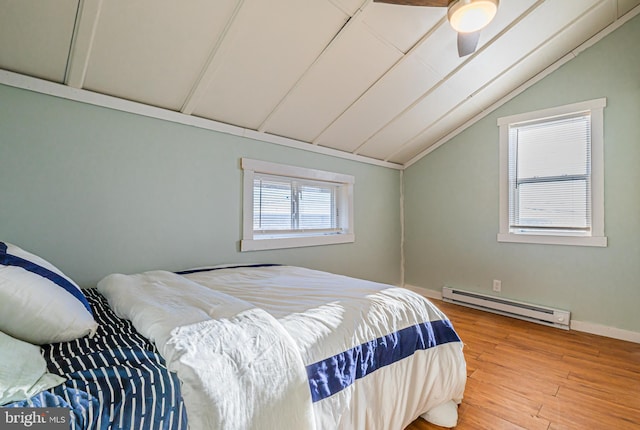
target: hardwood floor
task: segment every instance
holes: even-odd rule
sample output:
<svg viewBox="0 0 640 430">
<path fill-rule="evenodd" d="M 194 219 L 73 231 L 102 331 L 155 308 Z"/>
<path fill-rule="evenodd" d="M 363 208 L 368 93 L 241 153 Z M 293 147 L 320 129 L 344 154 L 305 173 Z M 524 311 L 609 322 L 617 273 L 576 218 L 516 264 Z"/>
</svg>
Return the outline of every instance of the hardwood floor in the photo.
<svg viewBox="0 0 640 430">
<path fill-rule="evenodd" d="M 464 399 L 458 410 L 459 418 L 457 430 L 502 429 L 520 429 L 543 430 L 640 429 L 640 344 L 631 343 L 573 331 L 566 331 L 483 312 L 434 300 L 436 304 L 448 315 L 464 343 L 468 377 Z M 442 428 L 418 419 L 408 426 L 405 430 L 434 430 Z"/>
</svg>

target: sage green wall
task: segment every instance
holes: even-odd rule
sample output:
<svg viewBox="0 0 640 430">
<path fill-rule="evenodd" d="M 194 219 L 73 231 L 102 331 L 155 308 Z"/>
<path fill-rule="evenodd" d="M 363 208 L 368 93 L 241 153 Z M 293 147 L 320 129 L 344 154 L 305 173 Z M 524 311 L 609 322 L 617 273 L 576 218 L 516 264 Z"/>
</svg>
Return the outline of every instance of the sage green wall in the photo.
<svg viewBox="0 0 640 430">
<path fill-rule="evenodd" d="M 407 169 L 404 176 L 405 184 L 406 259 L 405 280 L 407 284 L 438 290 L 444 285 L 490 293 L 493 279 L 502 279 L 502 296 L 571 310 L 573 319 L 639 332 L 640 326 L 640 86 L 640 17 L 636 17 L 553 73 Z M 499 152 L 497 118 L 606 96 L 608 103 L 605 112 L 605 230 L 610 246 L 603 248 L 497 243 L 496 236 L 499 228 L 498 157 Z"/>
<path fill-rule="evenodd" d="M 201 265 L 235 262 L 272 262 L 297 265 L 395 284 L 400 283 L 400 174 L 395 170 L 327 156 L 80 103 L 0 85 L 0 240 L 14 243 L 51 261 L 83 286 L 90 286 L 111 272 L 130 273 L 154 269 L 176 270 Z M 272 251 L 240 252 L 242 176 L 239 160 L 244 157 L 355 175 L 355 221 L 356 243 Z"/>
</svg>

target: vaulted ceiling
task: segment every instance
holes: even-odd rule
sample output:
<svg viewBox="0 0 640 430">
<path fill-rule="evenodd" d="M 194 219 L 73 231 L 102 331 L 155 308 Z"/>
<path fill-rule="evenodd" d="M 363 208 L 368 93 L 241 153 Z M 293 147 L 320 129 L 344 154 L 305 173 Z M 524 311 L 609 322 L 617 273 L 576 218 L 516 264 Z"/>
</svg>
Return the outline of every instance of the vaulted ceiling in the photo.
<svg viewBox="0 0 640 430">
<path fill-rule="evenodd" d="M 477 52 L 462 58 L 457 55 L 456 34 L 447 21 L 445 8 L 398 6 L 359 0 L 0 0 L 0 69 L 240 127 L 267 136 L 281 136 L 313 146 L 328 148 L 401 165 L 420 157 L 555 62 L 568 55 L 588 39 L 629 12 L 637 15 L 639 0 L 502 0 L 495 20 L 482 31 Z"/>
</svg>

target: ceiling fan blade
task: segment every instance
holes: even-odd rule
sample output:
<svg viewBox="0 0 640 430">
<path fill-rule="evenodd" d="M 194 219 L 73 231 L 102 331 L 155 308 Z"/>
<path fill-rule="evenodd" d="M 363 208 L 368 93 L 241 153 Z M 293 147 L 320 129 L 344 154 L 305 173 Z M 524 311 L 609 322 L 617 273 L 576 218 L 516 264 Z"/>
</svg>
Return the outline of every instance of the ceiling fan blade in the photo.
<svg viewBox="0 0 640 430">
<path fill-rule="evenodd" d="M 475 51 L 477 47 L 480 35 L 480 30 L 475 32 L 467 33 L 458 33 L 457 44 L 459 57 L 463 57 L 469 55 Z"/>
<path fill-rule="evenodd" d="M 398 5 L 418 6 L 437 7 L 447 7 L 449 3 L 449 0 L 372 0 L 375 2 L 391 4 Z"/>
</svg>

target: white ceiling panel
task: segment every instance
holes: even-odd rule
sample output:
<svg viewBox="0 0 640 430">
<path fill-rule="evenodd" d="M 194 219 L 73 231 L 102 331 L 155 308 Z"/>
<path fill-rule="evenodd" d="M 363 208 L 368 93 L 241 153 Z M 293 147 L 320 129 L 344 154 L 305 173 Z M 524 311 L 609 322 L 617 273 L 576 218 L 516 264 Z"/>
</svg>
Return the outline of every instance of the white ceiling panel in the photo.
<svg viewBox="0 0 640 430">
<path fill-rule="evenodd" d="M 363 13 L 363 20 L 374 32 L 404 53 L 408 52 L 436 23 L 444 18 L 446 14 L 446 8 L 430 7 L 401 6 L 382 3 L 373 3 L 370 7 L 366 8 Z"/>
<path fill-rule="evenodd" d="M 100 92 L 174 110 L 180 109 L 201 71 L 236 4 L 236 0 L 221 0 L 214 2 L 206 0 L 194 0 L 186 2 L 177 2 L 170 0 L 103 0 L 87 70 L 84 87 L 93 91 Z"/>
<path fill-rule="evenodd" d="M 326 47 L 344 24 L 348 17 L 331 3 L 324 1 L 303 2 L 296 0 L 253 0 L 245 2 L 228 37 L 229 46 L 224 53 L 224 60 L 220 65 L 208 90 L 194 111 L 196 115 L 256 130 Z"/>
<path fill-rule="evenodd" d="M 617 1 L 618 5 L 618 16 L 616 17 L 620 17 L 627 13 L 632 9 L 635 7 L 640 5 L 640 0 L 619 0 Z"/>
<path fill-rule="evenodd" d="M 480 109 L 473 99 L 458 105 L 455 108 L 426 130 L 424 134 L 409 141 L 395 152 L 386 158 L 390 161 L 395 162 L 403 159 L 402 163 L 412 159 L 419 153 L 426 150 L 440 138 L 459 125 L 465 123 L 476 115 Z M 430 136 L 431 140 L 425 140 L 423 136 Z"/>
<path fill-rule="evenodd" d="M 512 91 L 524 89 L 551 65 L 550 70 L 590 46 L 584 42 L 600 32 L 594 41 L 640 15 L 640 0 L 501 0 L 496 18 L 482 31 L 476 52 L 460 59 L 457 52 L 457 35 L 448 24 L 445 8 L 389 5 L 367 0 L 192 0 L 181 2 L 166 0 L 0 0 L 0 68 L 27 76 L 0 71 L 0 83 L 49 92 L 60 89 L 62 97 L 103 100 L 105 104 L 170 119 L 279 144 L 389 166 L 414 162 L 509 98 Z M 100 93 L 183 113 L 165 112 L 101 97 Z M 67 93 L 63 88 L 27 78 L 33 76 L 74 88 Z"/>
<path fill-rule="evenodd" d="M 414 54 L 418 60 L 422 62 L 436 72 L 439 78 L 443 78 L 469 58 L 460 58 L 457 52 L 457 34 L 451 27 L 447 21 L 443 19 L 434 29 L 432 34 L 416 47 Z"/>
<path fill-rule="evenodd" d="M 343 112 L 403 55 L 395 48 L 376 37 L 362 21 L 358 20 L 345 29 L 307 73 L 302 81 L 294 88 L 267 123 L 266 131 L 274 134 L 288 136 L 304 141 L 311 142 L 337 117 Z"/>
<path fill-rule="evenodd" d="M 320 145 L 332 147 L 351 152 L 358 149 L 360 145 L 391 121 L 401 112 L 421 95 L 438 82 L 435 73 L 413 57 L 407 57 L 400 62 L 381 79 L 313 142 Z"/>
<path fill-rule="evenodd" d="M 402 145 L 410 140 L 425 128 L 439 120 L 458 104 L 466 98 L 465 94 L 458 89 L 443 82 L 408 110 L 370 139 L 359 149 L 359 154 L 380 159 L 385 159 L 391 154 L 396 152 Z"/>
<path fill-rule="evenodd" d="M 0 0 L 0 68 L 57 82 L 63 82 L 70 48 L 78 5 L 78 0 L 46 0 L 36 1 L 14 0 Z"/>
</svg>

